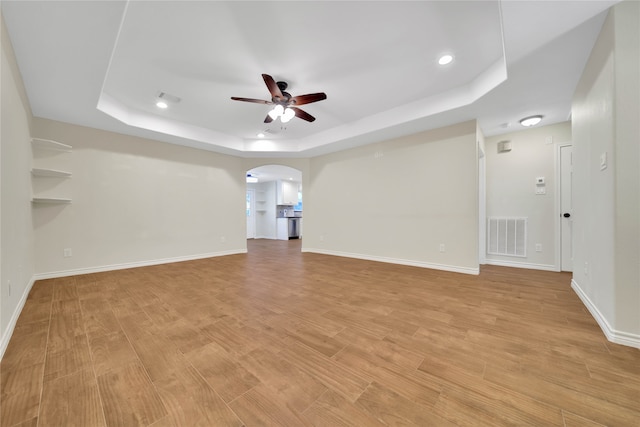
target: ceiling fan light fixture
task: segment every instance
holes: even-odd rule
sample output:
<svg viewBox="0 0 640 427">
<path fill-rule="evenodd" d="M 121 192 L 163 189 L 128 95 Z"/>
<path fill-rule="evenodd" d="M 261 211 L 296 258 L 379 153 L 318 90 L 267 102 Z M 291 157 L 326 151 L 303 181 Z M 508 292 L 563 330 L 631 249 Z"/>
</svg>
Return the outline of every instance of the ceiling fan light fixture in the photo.
<svg viewBox="0 0 640 427">
<path fill-rule="evenodd" d="M 290 108 L 286 108 L 281 116 L 281 119 L 282 123 L 286 123 L 290 121 L 294 116 L 295 118 L 295 112 L 294 110 Z"/>
<path fill-rule="evenodd" d="M 281 116 L 282 116 L 283 112 L 284 112 L 284 108 L 282 105 L 278 104 L 270 111 L 269 111 L 268 115 L 274 120 Z"/>
<path fill-rule="evenodd" d="M 281 123 L 288 123 L 292 118 L 297 117 L 308 122 L 316 121 L 314 117 L 297 106 L 313 103 L 327 99 L 327 95 L 323 92 L 313 93 L 296 96 L 295 97 L 285 91 L 288 85 L 284 81 L 276 82 L 271 75 L 262 74 L 263 79 L 271 95 L 271 101 L 253 98 L 235 97 L 231 97 L 231 100 L 255 103 L 261 104 L 274 105 L 274 108 L 268 112 L 263 123 L 271 123 L 279 117 L 281 118 Z"/>
<path fill-rule="evenodd" d="M 532 116 L 526 117 L 519 121 L 522 126 L 527 127 L 531 127 L 537 125 L 542 120 L 543 116 L 541 115 L 536 115 Z"/>
</svg>

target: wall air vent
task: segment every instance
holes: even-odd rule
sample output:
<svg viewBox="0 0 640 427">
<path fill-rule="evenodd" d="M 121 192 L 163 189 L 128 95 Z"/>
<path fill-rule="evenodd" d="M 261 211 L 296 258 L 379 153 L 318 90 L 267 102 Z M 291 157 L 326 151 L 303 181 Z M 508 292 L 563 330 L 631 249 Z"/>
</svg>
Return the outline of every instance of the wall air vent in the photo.
<svg viewBox="0 0 640 427">
<path fill-rule="evenodd" d="M 526 257 L 527 227 L 527 217 L 488 217 L 487 244 L 487 253 L 491 255 L 499 255 L 521 257 Z"/>
<path fill-rule="evenodd" d="M 500 153 L 510 152 L 512 148 L 512 144 L 511 141 L 505 140 L 506 141 L 501 141 L 497 143 L 497 152 Z"/>
</svg>

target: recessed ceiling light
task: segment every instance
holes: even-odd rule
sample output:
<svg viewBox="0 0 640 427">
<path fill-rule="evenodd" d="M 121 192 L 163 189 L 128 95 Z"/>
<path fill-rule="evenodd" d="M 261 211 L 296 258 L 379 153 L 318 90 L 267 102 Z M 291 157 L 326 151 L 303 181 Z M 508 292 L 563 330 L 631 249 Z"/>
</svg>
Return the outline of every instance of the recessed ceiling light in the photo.
<svg viewBox="0 0 640 427">
<path fill-rule="evenodd" d="M 161 91 L 162 92 L 158 92 L 156 105 L 159 108 L 164 109 L 168 108 L 169 104 L 176 104 L 180 102 L 181 98 L 178 97 Z"/>
<path fill-rule="evenodd" d="M 543 116 L 541 115 L 536 115 L 532 116 L 526 117 L 520 120 L 520 123 L 522 126 L 529 127 L 537 125 L 542 120 Z"/>
<path fill-rule="evenodd" d="M 441 65 L 445 65 L 450 64 L 453 60 L 454 59 L 453 55 L 449 54 L 444 54 L 446 55 L 442 55 L 438 60 L 438 63 Z"/>
<path fill-rule="evenodd" d="M 261 132 L 262 133 L 258 133 L 257 136 L 259 138 L 264 138 L 265 136 L 265 134 Z"/>
</svg>

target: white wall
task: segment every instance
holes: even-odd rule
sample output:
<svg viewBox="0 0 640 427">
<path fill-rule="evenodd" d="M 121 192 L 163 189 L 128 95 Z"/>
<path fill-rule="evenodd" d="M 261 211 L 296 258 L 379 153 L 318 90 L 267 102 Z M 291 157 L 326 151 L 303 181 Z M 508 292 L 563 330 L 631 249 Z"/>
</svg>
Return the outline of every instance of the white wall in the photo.
<svg viewBox="0 0 640 427">
<path fill-rule="evenodd" d="M 528 217 L 527 258 L 486 254 L 486 263 L 491 264 L 559 271 L 556 243 L 558 230 L 556 228 L 558 209 L 556 205 L 556 187 L 558 178 L 556 174 L 555 159 L 558 144 L 571 142 L 571 123 L 563 123 L 538 127 L 492 137 L 486 139 L 487 216 Z M 546 185 L 546 195 L 535 195 L 535 177 L 545 177 Z M 497 148 L 498 142 L 506 140 L 510 141 L 513 149 L 508 152 L 498 153 Z M 542 244 L 542 252 L 536 252 L 535 244 Z"/>
<path fill-rule="evenodd" d="M 73 146 L 73 152 L 69 154 L 69 168 L 73 175 L 68 184 L 73 202 L 69 205 L 37 208 L 33 211 L 36 242 L 36 270 L 40 277 L 75 274 L 84 272 L 235 253 L 246 251 L 245 170 L 239 158 L 42 119 L 34 119 L 34 136 L 58 141 Z M 73 257 L 63 258 L 63 248 L 71 248 Z"/>
<path fill-rule="evenodd" d="M 2 19 L 1 89 L 0 172 L 0 241 L 0 359 L 3 355 L 16 322 L 32 283 L 31 279 L 34 272 L 34 234 L 32 230 L 31 189 L 31 174 L 30 129 L 31 113 L 6 30 Z"/>
<path fill-rule="evenodd" d="M 305 197 L 303 250 L 472 273 L 478 273 L 478 168 L 475 120 L 460 124 L 323 156 L 312 158 L 309 179 L 304 184 Z M 439 252 L 440 243 L 445 245 L 445 252 Z"/>
<path fill-rule="evenodd" d="M 640 347 L 640 159 L 640 89 L 638 80 L 640 56 L 640 4 L 626 0 L 611 9 L 575 92 L 572 109 L 572 130 L 574 142 L 574 177 L 573 208 L 577 215 L 574 220 L 574 264 L 573 287 L 594 316 L 609 339 L 616 342 Z M 600 158 L 603 153 L 607 153 L 608 167 L 601 171 Z"/>
<path fill-rule="evenodd" d="M 616 330 L 630 332 L 636 338 L 635 345 L 640 348 L 640 4 L 636 1 L 627 1 L 614 9 L 616 47 L 616 58 L 615 75 L 616 83 L 615 168 L 616 172 L 615 183 L 616 193 L 615 240 L 616 308 L 615 318 Z"/>
</svg>

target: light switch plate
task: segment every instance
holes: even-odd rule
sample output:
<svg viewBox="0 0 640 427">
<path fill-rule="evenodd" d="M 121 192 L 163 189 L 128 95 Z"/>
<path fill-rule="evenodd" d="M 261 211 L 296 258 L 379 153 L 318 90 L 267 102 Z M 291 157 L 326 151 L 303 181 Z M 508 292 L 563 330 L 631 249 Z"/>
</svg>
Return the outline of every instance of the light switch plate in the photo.
<svg viewBox="0 0 640 427">
<path fill-rule="evenodd" d="M 542 186 L 538 186 L 537 188 L 536 186 L 535 193 L 537 195 L 542 195 L 546 194 L 546 187 Z"/>
</svg>

